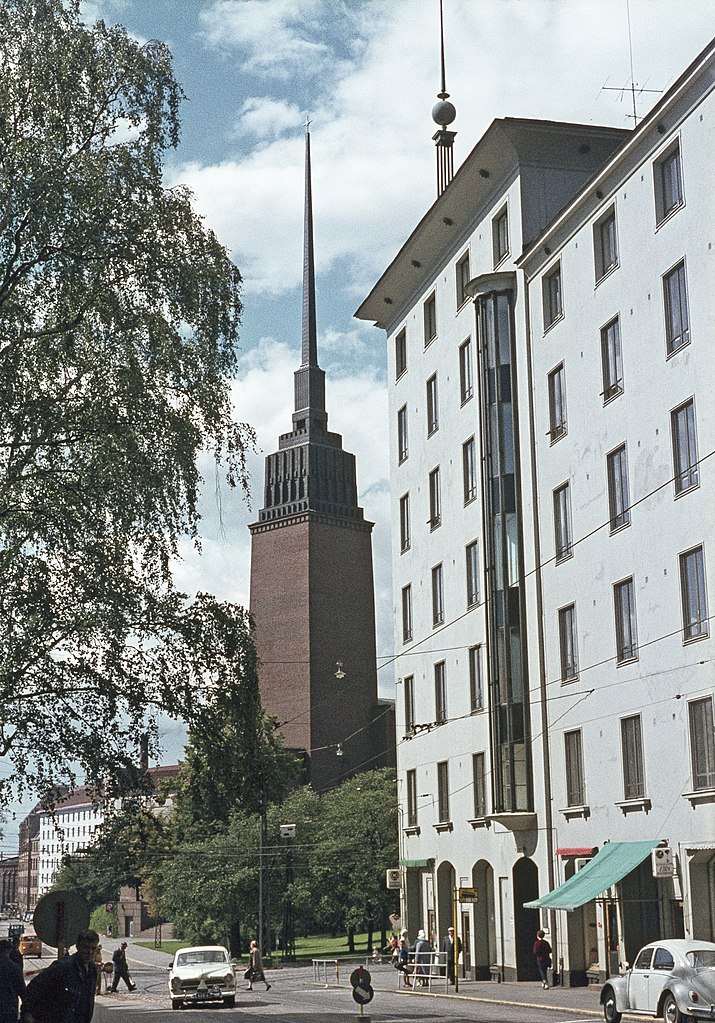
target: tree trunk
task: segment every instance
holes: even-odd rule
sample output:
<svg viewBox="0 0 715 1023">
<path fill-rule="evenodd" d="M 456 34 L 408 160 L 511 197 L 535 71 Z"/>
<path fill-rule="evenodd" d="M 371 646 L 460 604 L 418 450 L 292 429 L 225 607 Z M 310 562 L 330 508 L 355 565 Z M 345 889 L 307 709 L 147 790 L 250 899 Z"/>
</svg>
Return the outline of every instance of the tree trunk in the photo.
<svg viewBox="0 0 715 1023">
<path fill-rule="evenodd" d="M 350 955 L 355 953 L 354 928 L 348 928 L 347 936 L 348 942 L 348 951 Z"/>
</svg>

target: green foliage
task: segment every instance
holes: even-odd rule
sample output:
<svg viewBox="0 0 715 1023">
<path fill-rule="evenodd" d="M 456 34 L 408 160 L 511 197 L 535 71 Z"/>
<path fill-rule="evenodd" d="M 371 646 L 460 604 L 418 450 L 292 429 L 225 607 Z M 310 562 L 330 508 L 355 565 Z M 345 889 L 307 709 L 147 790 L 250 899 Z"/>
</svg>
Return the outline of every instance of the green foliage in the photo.
<svg viewBox="0 0 715 1023">
<path fill-rule="evenodd" d="M 0 0 L 0 618 L 0 754 L 12 759 L 15 781 L 0 783 L 0 805 L 23 788 L 51 801 L 59 782 L 73 782 L 79 771 L 98 784 L 110 782 L 128 756 L 135 758 L 139 733 L 148 729 L 156 751 L 156 716 L 164 712 L 205 728 L 221 722 L 215 703 L 230 658 L 250 656 L 245 613 L 201 595 L 191 602 L 173 588 L 170 565 L 184 539 L 198 537 L 198 453 L 210 450 L 231 486 L 246 483 L 245 451 L 253 432 L 232 422 L 230 388 L 240 316 L 240 276 L 224 249 L 192 209 L 189 192 L 162 186 L 163 153 L 178 142 L 181 89 L 174 80 L 169 51 L 160 42 L 137 43 L 120 27 L 82 25 L 77 0 Z"/>
</svg>

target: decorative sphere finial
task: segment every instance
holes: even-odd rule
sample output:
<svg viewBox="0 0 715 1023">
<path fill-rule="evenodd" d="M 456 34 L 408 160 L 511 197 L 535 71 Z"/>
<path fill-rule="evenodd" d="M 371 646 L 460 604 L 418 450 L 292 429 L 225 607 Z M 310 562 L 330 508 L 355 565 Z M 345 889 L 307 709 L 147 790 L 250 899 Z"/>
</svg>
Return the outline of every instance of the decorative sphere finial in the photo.
<svg viewBox="0 0 715 1023">
<path fill-rule="evenodd" d="M 432 118 L 435 123 L 445 128 L 455 120 L 456 116 L 456 109 L 454 105 L 445 98 L 441 98 L 432 109 Z"/>
</svg>

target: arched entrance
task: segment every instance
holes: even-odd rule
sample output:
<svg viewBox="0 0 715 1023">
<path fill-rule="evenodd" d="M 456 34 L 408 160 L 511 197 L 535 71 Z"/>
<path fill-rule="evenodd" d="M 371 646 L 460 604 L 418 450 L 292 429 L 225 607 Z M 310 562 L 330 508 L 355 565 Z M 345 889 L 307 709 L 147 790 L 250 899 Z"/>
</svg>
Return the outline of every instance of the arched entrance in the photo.
<svg viewBox="0 0 715 1023">
<path fill-rule="evenodd" d="M 436 936 L 437 948 L 441 949 L 443 940 L 452 921 L 453 909 L 453 889 L 456 883 L 455 870 L 450 861 L 445 861 L 439 864 L 437 871 L 437 932 Z"/>
<path fill-rule="evenodd" d="M 537 899 L 539 895 L 538 884 L 538 869 L 531 859 L 524 857 L 515 862 L 512 875 L 513 887 L 515 957 L 516 959 L 517 981 L 538 979 L 538 972 L 532 950 L 539 924 L 539 910 L 525 908 L 524 903 Z"/>
<path fill-rule="evenodd" d="M 477 901 L 474 907 L 474 948 L 473 955 L 475 980 L 490 980 L 490 967 L 497 963 L 495 911 L 493 868 L 486 860 L 480 860 L 472 868 L 472 882 L 477 892 Z"/>
</svg>

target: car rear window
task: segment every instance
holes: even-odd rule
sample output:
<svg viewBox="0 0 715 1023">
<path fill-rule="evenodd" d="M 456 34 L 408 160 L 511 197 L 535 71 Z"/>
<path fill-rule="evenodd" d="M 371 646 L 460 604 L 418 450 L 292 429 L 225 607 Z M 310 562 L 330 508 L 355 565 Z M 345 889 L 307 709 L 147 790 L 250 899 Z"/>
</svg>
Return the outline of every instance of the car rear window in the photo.
<svg viewBox="0 0 715 1023">
<path fill-rule="evenodd" d="M 715 950 L 709 949 L 702 949 L 693 951 L 687 953 L 687 958 L 690 964 L 696 968 L 715 968 Z"/>
</svg>

